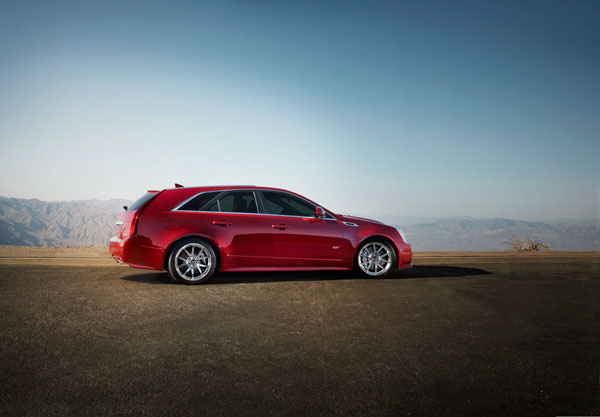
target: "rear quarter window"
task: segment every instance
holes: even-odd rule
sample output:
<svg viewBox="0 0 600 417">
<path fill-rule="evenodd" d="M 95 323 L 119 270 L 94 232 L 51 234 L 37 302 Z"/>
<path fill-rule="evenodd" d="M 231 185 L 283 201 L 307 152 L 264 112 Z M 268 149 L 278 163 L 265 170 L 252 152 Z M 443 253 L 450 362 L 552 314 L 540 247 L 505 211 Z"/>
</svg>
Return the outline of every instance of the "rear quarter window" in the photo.
<svg viewBox="0 0 600 417">
<path fill-rule="evenodd" d="M 209 192 L 203 193 L 197 196 L 180 207 L 179 206 L 178 210 L 183 211 L 197 211 L 201 209 L 206 204 L 216 196 L 221 193 L 218 191 L 216 192 Z"/>
</svg>

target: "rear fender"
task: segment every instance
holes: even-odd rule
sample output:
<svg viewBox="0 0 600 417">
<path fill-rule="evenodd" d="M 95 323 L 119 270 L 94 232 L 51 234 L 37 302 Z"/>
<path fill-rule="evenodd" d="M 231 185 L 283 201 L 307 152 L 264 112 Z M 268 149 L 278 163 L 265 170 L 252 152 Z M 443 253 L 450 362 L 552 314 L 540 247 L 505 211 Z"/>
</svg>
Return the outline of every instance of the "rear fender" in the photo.
<svg viewBox="0 0 600 417">
<path fill-rule="evenodd" d="M 218 270 L 222 267 L 221 263 L 221 259 L 224 259 L 221 255 L 222 249 L 214 240 L 207 236 L 199 234 L 189 234 L 178 237 L 178 239 L 169 244 L 164 253 L 163 264 L 163 268 L 168 271 L 168 264 L 172 248 L 181 241 L 192 238 L 198 238 L 204 240 L 208 242 L 212 245 L 214 250 L 217 257 L 218 267 L 217 265 Z"/>
</svg>

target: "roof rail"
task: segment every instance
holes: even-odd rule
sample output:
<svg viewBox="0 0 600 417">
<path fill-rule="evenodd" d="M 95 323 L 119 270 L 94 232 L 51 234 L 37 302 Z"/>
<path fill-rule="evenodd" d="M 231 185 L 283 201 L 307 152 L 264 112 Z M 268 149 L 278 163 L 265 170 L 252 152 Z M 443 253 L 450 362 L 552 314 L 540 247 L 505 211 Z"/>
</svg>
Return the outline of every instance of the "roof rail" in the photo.
<svg viewBox="0 0 600 417">
<path fill-rule="evenodd" d="M 173 188 L 165 188 L 167 189 L 188 188 L 195 188 L 216 187 L 257 187 L 256 185 L 248 184 L 238 184 L 218 185 L 206 185 L 188 186 L 184 186 L 180 184 L 176 183 L 175 183 Z"/>
</svg>

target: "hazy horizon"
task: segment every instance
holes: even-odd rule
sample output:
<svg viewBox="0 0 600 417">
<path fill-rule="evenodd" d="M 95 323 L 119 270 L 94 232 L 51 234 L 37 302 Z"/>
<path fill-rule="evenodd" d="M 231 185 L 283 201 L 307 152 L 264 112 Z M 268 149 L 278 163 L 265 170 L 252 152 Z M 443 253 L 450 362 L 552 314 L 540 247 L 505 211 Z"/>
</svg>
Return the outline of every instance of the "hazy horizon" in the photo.
<svg viewBox="0 0 600 417">
<path fill-rule="evenodd" d="M 330 207 L 326 207 L 335 213 L 340 214 L 353 216 L 366 217 L 386 222 L 390 224 L 413 224 L 434 222 L 440 220 L 468 219 L 471 220 L 487 220 L 500 219 L 520 221 L 547 223 L 574 223 L 595 222 L 600 223 L 600 218 L 519 218 L 497 217 L 483 217 L 462 215 L 454 216 L 435 216 L 405 215 L 394 213 L 383 213 L 379 214 L 365 213 L 359 213 L 350 211 L 338 210 Z M 81 199 L 55 200 L 44 200 L 36 198 L 23 198 L 0 195 L 0 198 L 5 198 L 9 199 L 14 198 L 18 200 L 36 200 L 49 203 L 69 203 L 76 202 L 97 201 L 101 203 L 107 203 L 113 201 L 126 201 L 131 202 L 135 200 L 131 199 L 123 198 L 99 199 L 97 198 Z"/>
<path fill-rule="evenodd" d="M 0 195 L 48 201 L 120 198 L 134 200 L 148 189 L 171 188 L 176 181 L 187 186 L 210 184 L 253 184 L 291 189 L 337 212 L 364 213 L 371 216 L 512 218 L 516 219 L 600 219 L 600 77 L 600 2 L 568 3 L 557 1 L 502 2 L 409 2 L 391 3 L 316 1 L 206 3 L 60 2 L 5 3 L 0 18 L 0 144 Z"/>
</svg>

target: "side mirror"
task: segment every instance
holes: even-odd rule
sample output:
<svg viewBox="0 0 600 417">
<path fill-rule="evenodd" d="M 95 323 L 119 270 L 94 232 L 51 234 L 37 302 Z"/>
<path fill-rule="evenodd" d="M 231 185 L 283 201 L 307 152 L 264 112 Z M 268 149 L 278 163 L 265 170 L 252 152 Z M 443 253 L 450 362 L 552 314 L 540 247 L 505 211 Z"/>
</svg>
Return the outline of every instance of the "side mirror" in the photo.
<svg viewBox="0 0 600 417">
<path fill-rule="evenodd" d="M 318 206 L 316 208 L 316 216 L 314 217 L 321 218 L 322 218 L 326 216 L 326 212 L 325 211 L 322 207 Z"/>
</svg>

